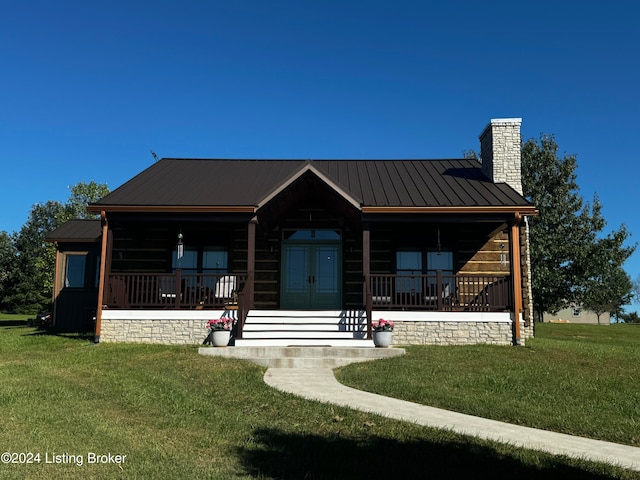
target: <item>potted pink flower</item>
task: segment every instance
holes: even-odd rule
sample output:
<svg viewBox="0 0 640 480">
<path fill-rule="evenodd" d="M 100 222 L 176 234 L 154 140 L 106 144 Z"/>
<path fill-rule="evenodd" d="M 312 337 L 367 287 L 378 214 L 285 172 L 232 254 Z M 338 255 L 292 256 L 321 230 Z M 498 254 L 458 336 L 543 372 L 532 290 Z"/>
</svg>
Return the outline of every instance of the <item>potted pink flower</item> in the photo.
<svg viewBox="0 0 640 480">
<path fill-rule="evenodd" d="M 376 322 L 372 323 L 374 345 L 377 347 L 389 347 L 392 341 L 392 334 L 394 327 L 393 321 L 387 320 L 381 318 Z"/>
<path fill-rule="evenodd" d="M 207 323 L 207 327 L 209 332 L 205 343 L 211 343 L 215 346 L 220 347 L 225 347 L 229 344 L 231 331 L 233 324 L 233 318 L 227 317 L 220 317 L 222 318 L 209 320 Z"/>
</svg>

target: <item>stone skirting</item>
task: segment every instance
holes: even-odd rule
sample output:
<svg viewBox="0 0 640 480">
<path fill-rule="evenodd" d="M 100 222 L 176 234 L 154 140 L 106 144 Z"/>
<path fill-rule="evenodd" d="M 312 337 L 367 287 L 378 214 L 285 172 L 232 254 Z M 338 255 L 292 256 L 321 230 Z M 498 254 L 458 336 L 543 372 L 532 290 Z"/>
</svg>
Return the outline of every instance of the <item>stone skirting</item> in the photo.
<svg viewBox="0 0 640 480">
<path fill-rule="evenodd" d="M 513 336 L 511 321 L 507 323 L 485 322 L 396 322 L 393 334 L 393 345 L 463 345 L 482 344 L 511 345 Z"/>
<path fill-rule="evenodd" d="M 206 325 L 208 320 L 221 317 L 224 311 L 181 311 L 163 310 L 159 311 L 137 310 L 104 310 L 101 325 L 100 342 L 109 342 L 149 343 L 160 344 L 184 344 L 197 345 L 202 344 L 208 333 Z"/>
<path fill-rule="evenodd" d="M 513 345 L 513 324 L 509 313 L 491 313 L 469 312 L 462 313 L 436 312 L 403 312 L 373 311 L 374 320 L 383 318 L 394 321 L 393 345 L 465 345 L 480 344 Z M 134 310 L 105 310 L 102 317 L 100 338 L 101 342 L 115 342 L 201 345 L 207 335 L 207 320 L 221 317 L 224 311 L 176 311 L 166 310 L 156 311 Z M 521 319 L 522 343 L 532 335 L 532 328 L 524 328 L 524 323 Z"/>
<path fill-rule="evenodd" d="M 466 312 L 462 314 L 446 313 L 380 312 L 374 312 L 374 319 L 383 318 L 394 321 L 395 327 L 393 334 L 393 345 L 471 345 L 476 344 L 513 345 L 514 334 L 512 321 L 509 313 L 494 313 Z M 528 328 L 525 329 L 523 320 L 521 318 L 522 344 L 531 336 Z"/>
</svg>

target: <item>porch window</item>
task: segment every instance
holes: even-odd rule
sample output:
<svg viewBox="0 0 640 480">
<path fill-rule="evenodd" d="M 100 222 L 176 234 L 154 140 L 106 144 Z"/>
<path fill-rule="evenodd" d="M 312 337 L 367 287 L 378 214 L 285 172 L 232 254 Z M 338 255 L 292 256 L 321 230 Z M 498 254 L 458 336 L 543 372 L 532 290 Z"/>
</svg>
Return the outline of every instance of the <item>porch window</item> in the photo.
<svg viewBox="0 0 640 480">
<path fill-rule="evenodd" d="M 65 275 L 64 284 L 66 288 L 81 288 L 85 287 L 86 255 L 80 254 L 74 255 L 66 255 Z"/>
<path fill-rule="evenodd" d="M 221 246 L 206 246 L 201 248 L 195 247 L 185 247 L 182 258 L 178 259 L 176 250 L 173 252 L 172 263 L 172 267 L 173 273 L 179 266 L 184 273 L 224 274 L 228 272 L 228 253 L 227 249 Z"/>
<path fill-rule="evenodd" d="M 193 247 L 185 247 L 183 250 L 183 256 L 179 259 L 177 255 L 177 251 L 173 251 L 172 266 L 172 271 L 175 272 L 177 268 L 181 268 L 183 272 L 188 273 L 197 273 L 198 259 L 198 250 Z"/>
<path fill-rule="evenodd" d="M 222 274 L 228 272 L 228 254 L 227 250 L 221 247 L 205 247 L 203 250 L 202 273 L 209 274 Z"/>
<path fill-rule="evenodd" d="M 420 275 L 425 274 L 429 275 L 429 286 L 434 285 L 436 275 L 439 270 L 446 276 L 453 275 L 453 251 L 427 251 L 408 249 L 401 249 L 396 252 L 396 275 L 404 276 L 396 280 L 396 291 L 400 293 L 422 293 L 422 281 L 418 278 L 409 278 L 410 275 Z"/>
<path fill-rule="evenodd" d="M 402 276 L 396 279 L 396 291 L 402 293 L 412 292 L 419 293 L 421 290 L 421 284 L 420 279 L 416 279 L 405 277 L 409 275 L 421 275 L 423 271 L 423 257 L 421 251 L 413 250 L 399 250 L 396 254 L 396 274 Z"/>
</svg>

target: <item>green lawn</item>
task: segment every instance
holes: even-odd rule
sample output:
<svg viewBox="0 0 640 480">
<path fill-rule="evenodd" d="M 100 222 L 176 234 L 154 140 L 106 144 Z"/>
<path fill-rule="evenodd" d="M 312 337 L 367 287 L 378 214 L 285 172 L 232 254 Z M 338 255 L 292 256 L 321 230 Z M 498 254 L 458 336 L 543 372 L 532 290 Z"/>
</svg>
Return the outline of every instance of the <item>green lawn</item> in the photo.
<svg viewBox="0 0 640 480">
<path fill-rule="evenodd" d="M 536 339 L 527 340 L 524 348 L 485 346 L 443 347 L 408 347 L 406 355 L 375 364 L 354 364 L 340 370 L 336 375 L 341 382 L 361 389 L 428 405 L 523 425 L 632 445 L 640 447 L 640 326 L 622 324 L 606 325 L 537 324 Z"/>
<path fill-rule="evenodd" d="M 31 464 L 0 464 L 0 478 L 166 478 L 330 479 L 387 478 L 427 478 L 442 479 L 483 476 L 500 479 L 554 479 L 639 478 L 637 474 L 607 466 L 559 458 L 398 422 L 364 413 L 308 401 L 270 389 L 262 380 L 264 368 L 245 362 L 197 355 L 197 347 L 106 344 L 95 345 L 84 337 L 44 335 L 31 328 L 23 318 L 0 316 L 0 452 L 32 452 Z M 471 349 L 452 348 L 448 363 L 458 363 L 493 350 L 503 356 L 503 372 L 512 371 L 511 363 L 534 362 L 549 354 L 538 345 L 521 349 L 496 347 Z M 599 343 L 558 337 L 555 329 L 540 333 L 553 349 L 566 349 L 567 357 L 587 347 L 600 351 Z M 437 372 L 432 352 L 439 348 L 412 348 L 404 361 L 423 370 Z M 370 382 L 391 366 L 390 383 L 399 384 L 396 359 L 372 363 L 364 381 Z M 127 456 L 121 463 L 89 464 L 89 453 Z M 341 371 L 341 376 L 351 376 L 351 367 Z M 412 391 L 409 384 L 399 390 Z M 470 369 L 479 362 L 468 362 Z"/>
</svg>

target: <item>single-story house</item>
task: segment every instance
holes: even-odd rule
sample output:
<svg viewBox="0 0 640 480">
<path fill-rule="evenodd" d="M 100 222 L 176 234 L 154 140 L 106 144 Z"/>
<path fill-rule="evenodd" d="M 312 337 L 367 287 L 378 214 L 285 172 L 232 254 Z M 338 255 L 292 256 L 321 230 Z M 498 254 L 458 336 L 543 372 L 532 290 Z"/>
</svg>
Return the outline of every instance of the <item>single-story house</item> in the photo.
<svg viewBox="0 0 640 480">
<path fill-rule="evenodd" d="M 87 206 L 89 212 L 101 215 L 99 221 L 72 221 L 47 236 L 58 245 L 54 322 L 59 328 L 94 318 L 96 341 L 115 342 L 203 343 L 207 320 L 225 315 L 235 317 L 234 345 L 371 345 L 372 322 L 382 318 L 395 321 L 394 344 L 520 344 L 533 333 L 527 217 L 538 214 L 534 206 L 522 195 L 520 119 L 493 119 L 480 135 L 481 159 L 414 160 L 291 160 L 161 159 L 100 200 Z M 88 301 L 73 300 L 74 290 L 83 290 Z"/>
</svg>

